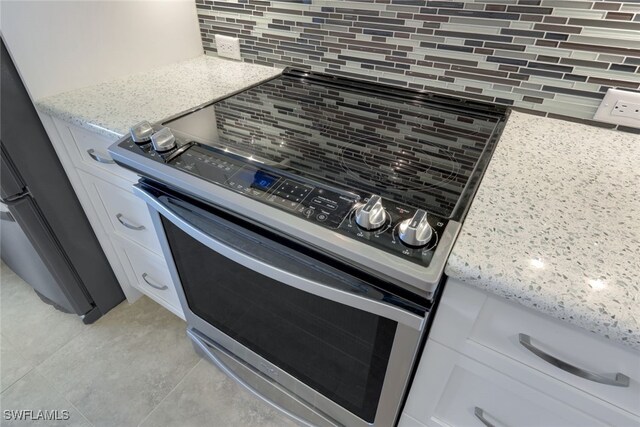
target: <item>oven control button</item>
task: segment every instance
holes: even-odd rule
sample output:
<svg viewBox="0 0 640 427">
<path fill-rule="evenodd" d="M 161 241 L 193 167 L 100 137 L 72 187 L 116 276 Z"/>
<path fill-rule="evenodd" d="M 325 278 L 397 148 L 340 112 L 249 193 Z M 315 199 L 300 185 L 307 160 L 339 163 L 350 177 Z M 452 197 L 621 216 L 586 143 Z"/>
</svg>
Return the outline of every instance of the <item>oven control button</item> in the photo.
<svg viewBox="0 0 640 427">
<path fill-rule="evenodd" d="M 358 208 L 355 213 L 355 221 L 359 227 L 365 230 L 375 230 L 382 227 L 384 225 L 387 215 L 382 204 L 381 197 L 377 195 L 372 195 L 369 199 L 366 204 Z"/>
<path fill-rule="evenodd" d="M 154 149 L 158 152 L 166 152 L 176 148 L 176 140 L 170 129 L 164 126 L 162 129 L 150 136 Z"/>
<path fill-rule="evenodd" d="M 429 243 L 433 235 L 433 231 L 427 220 L 427 212 L 420 209 L 415 212 L 412 218 L 402 221 L 399 226 L 399 237 L 402 242 L 411 247 L 419 247 L 424 246 Z"/>
<path fill-rule="evenodd" d="M 141 145 L 149 143 L 151 141 L 151 137 L 154 132 L 153 128 L 148 121 L 143 121 L 130 128 L 130 134 L 133 141 L 137 144 Z"/>
</svg>

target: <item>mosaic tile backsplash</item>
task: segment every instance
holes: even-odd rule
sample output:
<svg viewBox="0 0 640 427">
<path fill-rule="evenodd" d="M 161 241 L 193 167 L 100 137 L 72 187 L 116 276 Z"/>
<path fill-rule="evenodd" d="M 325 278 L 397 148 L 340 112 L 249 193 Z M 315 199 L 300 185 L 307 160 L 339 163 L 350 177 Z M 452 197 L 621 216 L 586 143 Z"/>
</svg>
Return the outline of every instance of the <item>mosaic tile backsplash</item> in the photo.
<svg viewBox="0 0 640 427">
<path fill-rule="evenodd" d="M 216 55 L 214 34 L 222 34 L 240 38 L 243 61 L 254 63 L 307 69 L 520 107 L 543 115 L 591 119 L 608 87 L 640 90 L 640 1 L 519 0 L 433 1 L 403 0 L 335 1 L 313 0 L 270 1 L 260 0 L 196 0 L 203 45 L 206 53 Z"/>
</svg>

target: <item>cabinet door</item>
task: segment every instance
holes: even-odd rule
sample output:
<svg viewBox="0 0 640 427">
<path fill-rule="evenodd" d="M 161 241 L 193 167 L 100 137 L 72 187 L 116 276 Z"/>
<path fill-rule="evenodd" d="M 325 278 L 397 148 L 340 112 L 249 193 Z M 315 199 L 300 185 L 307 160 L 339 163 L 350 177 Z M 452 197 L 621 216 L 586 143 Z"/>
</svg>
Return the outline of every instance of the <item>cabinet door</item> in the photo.
<svg viewBox="0 0 640 427">
<path fill-rule="evenodd" d="M 98 210 L 105 227 L 112 232 L 131 240 L 159 255 L 161 254 L 161 248 L 146 204 L 128 191 L 84 172 L 80 171 L 83 183 Z"/>
<path fill-rule="evenodd" d="M 557 399 L 551 397 L 489 367 L 429 339 L 409 395 L 401 425 L 409 426 L 418 422 L 428 426 L 517 426 L 580 427 L 618 425 L 625 426 L 632 425 L 629 420 L 614 422 L 605 408 L 601 410 L 599 415 L 587 414 Z"/>
<path fill-rule="evenodd" d="M 636 415 L 640 415 L 640 352 L 587 331 L 512 302 L 449 279 L 430 334 L 431 339 L 490 366 L 508 375 L 523 375 L 517 379 L 523 381 L 532 379 L 531 370 L 535 370 L 574 387 L 576 395 L 584 392 Z M 512 372 L 505 371 L 505 365 L 493 366 L 492 354 L 505 355 L 522 365 L 523 369 L 516 369 Z M 620 380 L 618 385 L 611 383 L 616 377 Z"/>
<path fill-rule="evenodd" d="M 151 252 L 128 240 L 118 236 L 114 236 L 113 239 L 115 245 L 118 249 L 119 256 L 131 276 L 131 282 L 142 292 L 184 320 L 184 314 L 166 262 L 164 258 Z"/>
<path fill-rule="evenodd" d="M 180 317 L 184 319 L 184 315 L 165 260 L 161 253 L 160 245 L 149 213 L 146 204 L 127 191 L 81 170 L 77 170 L 93 206 L 117 253 L 117 257 L 126 274 L 131 285 Z"/>
</svg>

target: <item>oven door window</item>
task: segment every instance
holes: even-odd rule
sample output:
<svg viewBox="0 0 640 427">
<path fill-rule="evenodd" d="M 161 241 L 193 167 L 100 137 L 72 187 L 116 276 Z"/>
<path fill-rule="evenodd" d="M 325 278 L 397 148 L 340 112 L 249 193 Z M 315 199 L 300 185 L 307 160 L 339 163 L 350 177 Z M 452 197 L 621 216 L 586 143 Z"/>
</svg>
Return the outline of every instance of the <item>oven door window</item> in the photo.
<svg viewBox="0 0 640 427">
<path fill-rule="evenodd" d="M 396 321 L 313 295 L 274 280 L 245 267 L 219 254 L 191 237 L 162 216 L 164 228 L 190 310 L 205 321 L 341 406 L 368 422 L 374 421 L 397 326 Z"/>
</svg>

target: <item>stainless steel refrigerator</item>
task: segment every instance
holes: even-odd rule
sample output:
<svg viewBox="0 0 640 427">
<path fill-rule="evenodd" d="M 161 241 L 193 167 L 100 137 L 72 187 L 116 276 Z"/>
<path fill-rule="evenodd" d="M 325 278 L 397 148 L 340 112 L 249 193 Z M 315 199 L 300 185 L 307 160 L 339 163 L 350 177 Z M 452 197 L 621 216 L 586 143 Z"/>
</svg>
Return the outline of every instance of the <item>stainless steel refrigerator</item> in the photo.
<svg viewBox="0 0 640 427">
<path fill-rule="evenodd" d="M 63 311 L 77 314 L 86 323 L 91 323 L 125 299 L 122 291 L 76 196 L 7 50 L 4 40 L 1 40 L 0 123 L 0 255 L 7 265 L 32 286 L 42 300 Z"/>
</svg>

